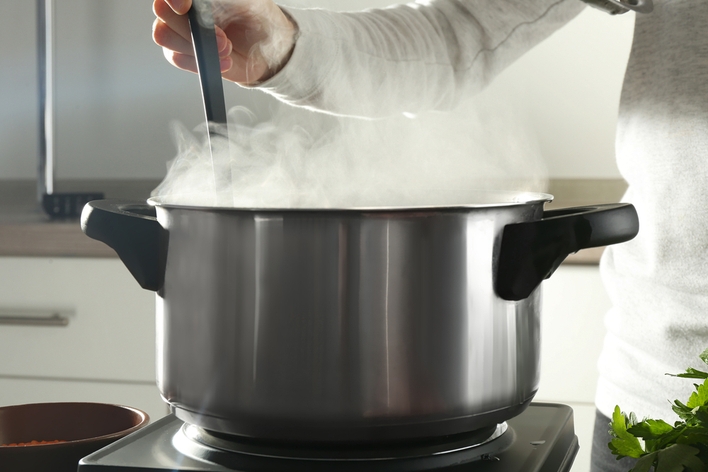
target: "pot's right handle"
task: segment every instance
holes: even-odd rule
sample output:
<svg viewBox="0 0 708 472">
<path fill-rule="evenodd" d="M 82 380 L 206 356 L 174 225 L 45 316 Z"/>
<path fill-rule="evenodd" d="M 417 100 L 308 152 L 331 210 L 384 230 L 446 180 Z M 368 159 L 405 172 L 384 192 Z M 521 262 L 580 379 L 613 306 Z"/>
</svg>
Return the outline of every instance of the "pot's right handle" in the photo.
<svg viewBox="0 0 708 472">
<path fill-rule="evenodd" d="M 84 206 L 81 217 L 81 228 L 86 235 L 102 242 L 113 248 L 143 289 L 157 291 L 163 286 L 165 269 L 168 236 L 166 231 L 157 220 L 154 207 L 144 202 L 123 200 L 94 200 Z"/>
<path fill-rule="evenodd" d="M 503 231 L 495 279 L 495 290 L 498 296 L 505 300 L 516 301 L 527 298 L 540 283 L 551 275 L 568 255 L 581 249 L 604 246 L 628 241 L 635 237 L 639 229 L 638 217 L 634 206 L 630 204 L 607 204 L 584 207 L 578 207 L 544 211 L 543 219 L 506 225 Z"/>
</svg>

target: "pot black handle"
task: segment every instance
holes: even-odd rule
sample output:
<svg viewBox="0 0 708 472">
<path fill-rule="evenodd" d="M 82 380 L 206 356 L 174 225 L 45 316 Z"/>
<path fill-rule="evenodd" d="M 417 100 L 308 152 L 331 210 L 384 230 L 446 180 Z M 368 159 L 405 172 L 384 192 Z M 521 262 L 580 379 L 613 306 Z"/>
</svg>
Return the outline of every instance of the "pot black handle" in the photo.
<svg viewBox="0 0 708 472">
<path fill-rule="evenodd" d="M 527 298 L 540 284 L 543 280 L 551 276 L 565 258 L 581 249 L 604 246 L 628 241 L 635 237 L 639 229 L 638 217 L 634 206 L 630 204 L 606 204 L 545 211 L 541 220 L 509 224 L 503 230 L 495 280 L 495 290 L 498 296 L 505 300 L 516 301 Z"/>
<path fill-rule="evenodd" d="M 94 200 L 84 206 L 81 217 L 81 228 L 86 235 L 102 242 L 113 248 L 142 288 L 157 291 L 162 287 L 164 280 L 168 233 L 157 220 L 154 207 L 144 202 L 123 200 Z"/>
</svg>

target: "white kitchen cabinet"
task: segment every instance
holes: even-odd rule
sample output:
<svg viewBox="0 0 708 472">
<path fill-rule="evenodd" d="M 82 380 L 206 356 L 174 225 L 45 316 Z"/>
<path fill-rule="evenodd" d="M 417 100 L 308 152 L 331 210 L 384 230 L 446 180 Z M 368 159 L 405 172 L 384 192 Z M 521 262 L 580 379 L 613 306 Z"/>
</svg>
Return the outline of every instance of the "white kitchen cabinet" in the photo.
<svg viewBox="0 0 708 472">
<path fill-rule="evenodd" d="M 576 433 L 580 443 L 580 450 L 571 472 L 588 472 L 595 414 L 594 399 L 598 373 L 596 366 L 604 336 L 604 316 L 611 304 L 601 282 L 598 265 L 562 265 L 550 279 L 544 281 L 542 298 L 541 381 L 536 400 L 568 404 L 574 411 Z"/>
<path fill-rule="evenodd" d="M 155 343 L 154 294 L 141 289 L 119 259 L 5 257 L 0 260 L 0 405 L 45 401 L 88 401 L 111 402 L 146 408 L 153 418 L 163 416 L 167 410 L 161 403 L 155 381 Z M 68 320 L 66 326 L 29 325 L 22 323 L 22 318 L 51 316 L 54 312 Z"/>
<path fill-rule="evenodd" d="M 153 380 L 155 376 L 154 328 L 154 294 L 141 289 L 118 259 L 18 258 L 1 258 L 0 265 L 0 315 L 15 315 L 22 319 L 24 312 L 57 312 L 69 319 L 66 327 L 27 326 L 0 324 L 0 352 L 7 361 L 0 360 L 0 374 L 61 378 L 88 378 L 112 380 Z"/>
</svg>

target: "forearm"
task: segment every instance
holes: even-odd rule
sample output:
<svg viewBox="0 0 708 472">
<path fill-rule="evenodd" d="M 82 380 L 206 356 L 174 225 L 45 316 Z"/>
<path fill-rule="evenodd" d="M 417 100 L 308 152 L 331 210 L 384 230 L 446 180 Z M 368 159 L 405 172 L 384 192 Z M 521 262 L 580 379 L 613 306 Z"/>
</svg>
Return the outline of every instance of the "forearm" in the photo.
<svg viewBox="0 0 708 472">
<path fill-rule="evenodd" d="M 258 87 L 291 104 L 339 114 L 378 117 L 404 112 L 415 113 L 430 109 L 449 109 L 455 106 L 461 95 L 470 95 L 482 89 L 496 75 L 525 52 L 544 39 L 582 10 L 583 4 L 577 0 L 497 0 L 493 2 L 469 0 L 434 0 L 384 9 L 353 13 L 339 13 L 320 10 L 287 10 L 299 27 L 299 37 L 288 63 L 279 73 Z"/>
</svg>

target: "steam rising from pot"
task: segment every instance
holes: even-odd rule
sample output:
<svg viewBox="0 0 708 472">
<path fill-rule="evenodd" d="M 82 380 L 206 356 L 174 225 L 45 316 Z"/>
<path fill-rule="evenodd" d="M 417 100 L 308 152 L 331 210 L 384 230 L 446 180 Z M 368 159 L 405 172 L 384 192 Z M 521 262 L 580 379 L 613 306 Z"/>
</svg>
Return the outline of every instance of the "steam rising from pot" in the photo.
<svg viewBox="0 0 708 472">
<path fill-rule="evenodd" d="M 258 121 L 253 113 L 242 107 L 233 108 L 229 114 L 228 138 L 213 139 L 213 169 L 204 124 L 192 133 L 179 123 L 172 126 L 178 152 L 169 164 L 166 178 L 152 193 L 163 203 L 202 206 L 229 206 L 245 208 L 338 208 L 477 204 L 479 192 L 500 191 L 544 191 L 546 182 L 545 168 L 536 141 L 520 123 L 511 105 L 486 97 L 483 93 L 447 112 L 425 112 L 411 118 L 401 115 L 373 120 L 336 116 L 279 104 L 266 122 Z M 374 115 L 400 109 L 387 95 L 395 85 L 378 83 L 365 77 L 353 77 L 345 71 L 330 70 L 328 74 L 328 83 L 336 83 L 341 91 L 333 102 L 345 110 L 371 111 Z M 212 3 L 216 24 L 226 24 L 253 13 L 248 6 L 261 4 L 236 0 L 220 0 Z M 278 49 L 278 33 L 263 30 L 264 26 L 244 33 L 275 40 L 258 46 L 260 53 Z M 340 103 L 349 91 L 351 103 Z M 322 103 L 328 103 L 329 97 L 322 97 Z M 420 108 L 411 102 L 412 109 Z"/>
<path fill-rule="evenodd" d="M 338 117 L 282 105 L 267 122 L 258 122 L 246 108 L 236 107 L 229 112 L 228 146 L 225 137 L 214 143 L 214 179 L 203 125 L 193 133 L 180 124 L 173 124 L 173 133 L 178 149 L 177 156 L 169 163 L 167 177 L 152 193 L 162 203 L 201 206 L 222 206 L 224 201 L 241 208 L 344 208 L 476 204 L 480 191 L 544 191 L 546 183 L 545 169 L 536 142 L 517 121 L 510 106 L 473 99 L 448 112 L 428 112 L 412 118 L 402 116 L 373 120 Z"/>
</svg>

